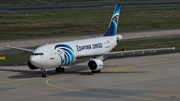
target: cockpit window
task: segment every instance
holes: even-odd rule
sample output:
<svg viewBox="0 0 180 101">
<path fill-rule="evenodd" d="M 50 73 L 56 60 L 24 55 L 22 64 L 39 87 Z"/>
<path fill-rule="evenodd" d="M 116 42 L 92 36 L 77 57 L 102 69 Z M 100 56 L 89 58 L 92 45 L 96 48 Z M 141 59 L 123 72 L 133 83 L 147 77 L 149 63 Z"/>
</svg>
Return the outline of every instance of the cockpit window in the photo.
<svg viewBox="0 0 180 101">
<path fill-rule="evenodd" d="M 32 53 L 32 56 L 36 56 L 40 55 L 40 56 L 44 55 L 42 52 L 40 53 Z"/>
</svg>

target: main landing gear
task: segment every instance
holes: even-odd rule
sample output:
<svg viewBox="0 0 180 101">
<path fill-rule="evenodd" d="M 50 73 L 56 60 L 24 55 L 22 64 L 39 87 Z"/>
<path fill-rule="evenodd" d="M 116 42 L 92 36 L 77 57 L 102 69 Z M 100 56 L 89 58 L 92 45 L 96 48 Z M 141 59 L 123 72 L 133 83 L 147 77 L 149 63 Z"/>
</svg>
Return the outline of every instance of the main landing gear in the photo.
<svg viewBox="0 0 180 101">
<path fill-rule="evenodd" d="M 57 72 L 61 73 L 65 71 L 65 68 L 63 67 L 59 67 L 55 69 L 56 72 L 59 73 Z"/>
</svg>

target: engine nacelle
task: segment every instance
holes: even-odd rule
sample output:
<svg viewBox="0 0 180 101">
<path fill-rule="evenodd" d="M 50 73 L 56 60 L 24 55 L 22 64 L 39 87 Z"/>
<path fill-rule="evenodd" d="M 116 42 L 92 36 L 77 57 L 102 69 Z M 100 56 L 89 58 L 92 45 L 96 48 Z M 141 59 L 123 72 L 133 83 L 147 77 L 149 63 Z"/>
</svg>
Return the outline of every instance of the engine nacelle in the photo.
<svg viewBox="0 0 180 101">
<path fill-rule="evenodd" d="M 40 68 L 36 67 L 32 64 L 30 63 L 32 62 L 28 61 L 28 66 L 31 70 L 38 69 Z"/>
<path fill-rule="evenodd" d="M 91 71 L 95 71 L 100 70 L 103 66 L 103 61 L 99 59 L 93 59 L 88 62 L 88 67 Z"/>
</svg>

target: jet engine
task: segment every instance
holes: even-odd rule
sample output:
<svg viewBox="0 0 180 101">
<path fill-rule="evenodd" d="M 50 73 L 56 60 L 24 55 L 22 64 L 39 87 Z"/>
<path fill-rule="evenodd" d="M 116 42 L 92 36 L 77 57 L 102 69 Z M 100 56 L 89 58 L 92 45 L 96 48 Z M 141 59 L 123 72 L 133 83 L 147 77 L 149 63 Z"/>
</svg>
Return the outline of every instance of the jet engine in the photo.
<svg viewBox="0 0 180 101">
<path fill-rule="evenodd" d="M 99 59 L 91 59 L 88 63 L 88 68 L 92 71 L 96 71 L 100 70 L 103 66 L 103 61 Z"/>
<path fill-rule="evenodd" d="M 31 70 L 38 69 L 40 68 L 36 67 L 32 64 L 30 63 L 32 62 L 28 61 L 28 66 Z"/>
</svg>

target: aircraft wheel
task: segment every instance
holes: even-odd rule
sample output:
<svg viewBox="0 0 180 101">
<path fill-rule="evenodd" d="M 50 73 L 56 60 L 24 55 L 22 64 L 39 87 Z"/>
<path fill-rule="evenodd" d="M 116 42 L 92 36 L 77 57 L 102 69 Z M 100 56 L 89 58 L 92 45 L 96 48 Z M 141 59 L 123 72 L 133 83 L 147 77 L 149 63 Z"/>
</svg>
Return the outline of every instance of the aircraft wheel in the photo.
<svg viewBox="0 0 180 101">
<path fill-rule="evenodd" d="M 42 77 L 45 78 L 47 78 L 47 73 L 42 73 Z"/>
<path fill-rule="evenodd" d="M 59 72 L 60 71 L 58 67 L 57 69 L 56 67 L 55 72 Z"/>
<path fill-rule="evenodd" d="M 47 78 L 47 69 L 45 68 L 44 70 L 42 67 L 42 72 L 43 70 L 42 75 L 43 78 Z"/>
<path fill-rule="evenodd" d="M 63 66 L 61 69 L 61 72 L 65 72 L 65 68 Z"/>
<path fill-rule="evenodd" d="M 65 72 L 65 68 L 64 67 L 60 67 L 55 69 L 56 72 L 61 72 L 59 73 L 64 72 Z"/>
</svg>

